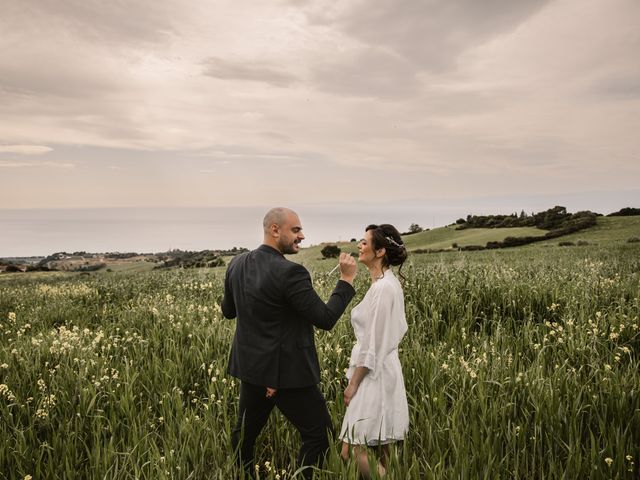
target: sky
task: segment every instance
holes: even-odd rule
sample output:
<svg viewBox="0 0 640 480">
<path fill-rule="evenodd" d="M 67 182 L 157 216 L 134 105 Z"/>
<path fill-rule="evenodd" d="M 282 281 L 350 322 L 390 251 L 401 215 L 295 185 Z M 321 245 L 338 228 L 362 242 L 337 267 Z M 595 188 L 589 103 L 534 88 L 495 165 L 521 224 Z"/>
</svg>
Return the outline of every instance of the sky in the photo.
<svg viewBox="0 0 640 480">
<path fill-rule="evenodd" d="M 454 204 L 465 210 L 484 203 L 502 211 L 547 209 L 568 196 L 577 200 L 574 207 L 608 213 L 624 206 L 640 206 L 640 3 L 636 0 L 341 0 L 228 0 L 47 1 L 0 0 L 0 209 L 136 207 L 238 207 L 288 205 L 364 208 L 417 205 L 440 209 Z"/>
</svg>

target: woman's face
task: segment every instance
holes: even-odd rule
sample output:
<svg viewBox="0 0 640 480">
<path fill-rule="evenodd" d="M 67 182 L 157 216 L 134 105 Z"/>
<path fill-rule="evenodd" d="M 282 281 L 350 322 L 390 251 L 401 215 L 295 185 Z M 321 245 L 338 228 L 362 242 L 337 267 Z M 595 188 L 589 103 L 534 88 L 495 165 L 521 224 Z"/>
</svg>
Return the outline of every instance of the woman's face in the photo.
<svg viewBox="0 0 640 480">
<path fill-rule="evenodd" d="M 377 258 L 381 258 L 384 253 L 382 249 L 377 251 L 374 249 L 372 235 L 372 230 L 370 230 L 365 232 L 364 237 L 358 244 L 359 256 L 358 258 L 361 263 L 368 266 L 372 264 Z"/>
</svg>

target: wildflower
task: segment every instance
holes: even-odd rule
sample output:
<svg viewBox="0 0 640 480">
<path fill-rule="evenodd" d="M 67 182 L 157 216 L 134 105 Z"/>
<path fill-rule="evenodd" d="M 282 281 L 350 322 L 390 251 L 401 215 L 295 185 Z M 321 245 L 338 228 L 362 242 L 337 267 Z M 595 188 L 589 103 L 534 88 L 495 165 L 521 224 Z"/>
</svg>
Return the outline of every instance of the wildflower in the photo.
<svg viewBox="0 0 640 480">
<path fill-rule="evenodd" d="M 15 312 L 9 312 L 8 315 L 8 319 L 10 323 L 15 323 L 16 321 L 16 316 Z"/>
<path fill-rule="evenodd" d="M 634 458 L 630 455 L 626 455 L 626 457 L 625 457 L 628 461 L 632 461 L 633 459 Z"/>
<path fill-rule="evenodd" d="M 44 419 L 48 417 L 49 415 L 47 411 L 43 409 L 38 409 L 35 414 L 38 419 Z"/>
<path fill-rule="evenodd" d="M 28 474 L 26 476 L 25 474 L 24 480 L 32 480 L 32 476 Z"/>
<path fill-rule="evenodd" d="M 610 467 L 612 465 L 613 461 L 613 459 L 609 457 L 605 458 L 605 463 Z"/>
<path fill-rule="evenodd" d="M 4 363 L 0 365 L 0 368 L 3 369 L 8 369 L 8 367 L 9 367 L 7 363 Z"/>
<path fill-rule="evenodd" d="M 0 396 L 2 396 L 6 398 L 6 399 L 10 401 L 14 401 L 15 400 L 15 396 L 11 390 L 10 390 L 6 384 L 0 384 Z"/>
</svg>

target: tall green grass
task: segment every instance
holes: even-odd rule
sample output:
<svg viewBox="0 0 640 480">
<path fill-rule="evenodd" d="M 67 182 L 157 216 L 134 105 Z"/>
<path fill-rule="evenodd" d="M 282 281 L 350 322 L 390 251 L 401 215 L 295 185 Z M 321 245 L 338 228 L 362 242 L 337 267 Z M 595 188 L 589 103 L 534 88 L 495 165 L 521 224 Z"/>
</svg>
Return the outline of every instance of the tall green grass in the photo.
<svg viewBox="0 0 640 480">
<path fill-rule="evenodd" d="M 640 380 L 638 358 L 640 347 L 640 248 L 635 244 L 612 247 L 557 248 L 415 255 L 403 270 L 409 331 L 400 348 L 412 423 L 407 439 L 393 451 L 389 478 L 475 479 L 480 478 L 637 478 L 640 453 Z M 229 479 L 236 473 L 231 459 L 230 434 L 235 419 L 238 383 L 224 372 L 235 324 L 220 315 L 223 269 L 135 273 L 106 273 L 88 276 L 14 276 L 0 285 L 0 478 L 60 478 Z M 322 387 L 336 428 L 342 423 L 344 372 L 354 338 L 346 315 L 332 332 L 318 332 L 316 338 L 322 369 Z M 261 478 L 292 478 L 300 439 L 294 429 L 276 412 L 261 437 L 255 452 Z M 336 441 L 318 478 L 355 478 L 354 465 L 342 463 Z M 337 278 L 326 273 L 334 263 L 314 261 L 309 263 L 318 290 L 326 299 Z M 357 302 L 369 286 L 364 270 L 357 279 Z"/>
</svg>

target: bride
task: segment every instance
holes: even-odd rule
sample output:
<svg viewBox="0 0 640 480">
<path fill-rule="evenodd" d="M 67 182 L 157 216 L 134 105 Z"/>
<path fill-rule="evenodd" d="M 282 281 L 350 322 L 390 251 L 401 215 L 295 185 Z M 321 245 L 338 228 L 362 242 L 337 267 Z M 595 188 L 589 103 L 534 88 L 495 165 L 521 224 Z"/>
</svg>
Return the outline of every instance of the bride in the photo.
<svg viewBox="0 0 640 480">
<path fill-rule="evenodd" d="M 364 239 L 359 242 L 359 261 L 365 265 L 370 273 L 372 283 L 364 298 L 352 311 L 351 321 L 357 341 L 353 348 L 347 373 L 349 382 L 344 394 L 344 401 L 347 408 L 340 435 L 343 442 L 341 456 L 346 460 L 353 456 L 362 475 L 369 479 L 371 475 L 367 454 L 367 446 L 376 448 L 379 461 L 376 466 L 379 475 L 385 475 L 390 443 L 403 440 L 408 428 L 409 418 L 405 387 L 398 352 L 398 346 L 407 330 L 404 308 L 404 299 L 401 284 L 389 267 L 402 265 L 408 256 L 399 232 L 394 226 L 387 224 L 367 226 Z"/>
</svg>

